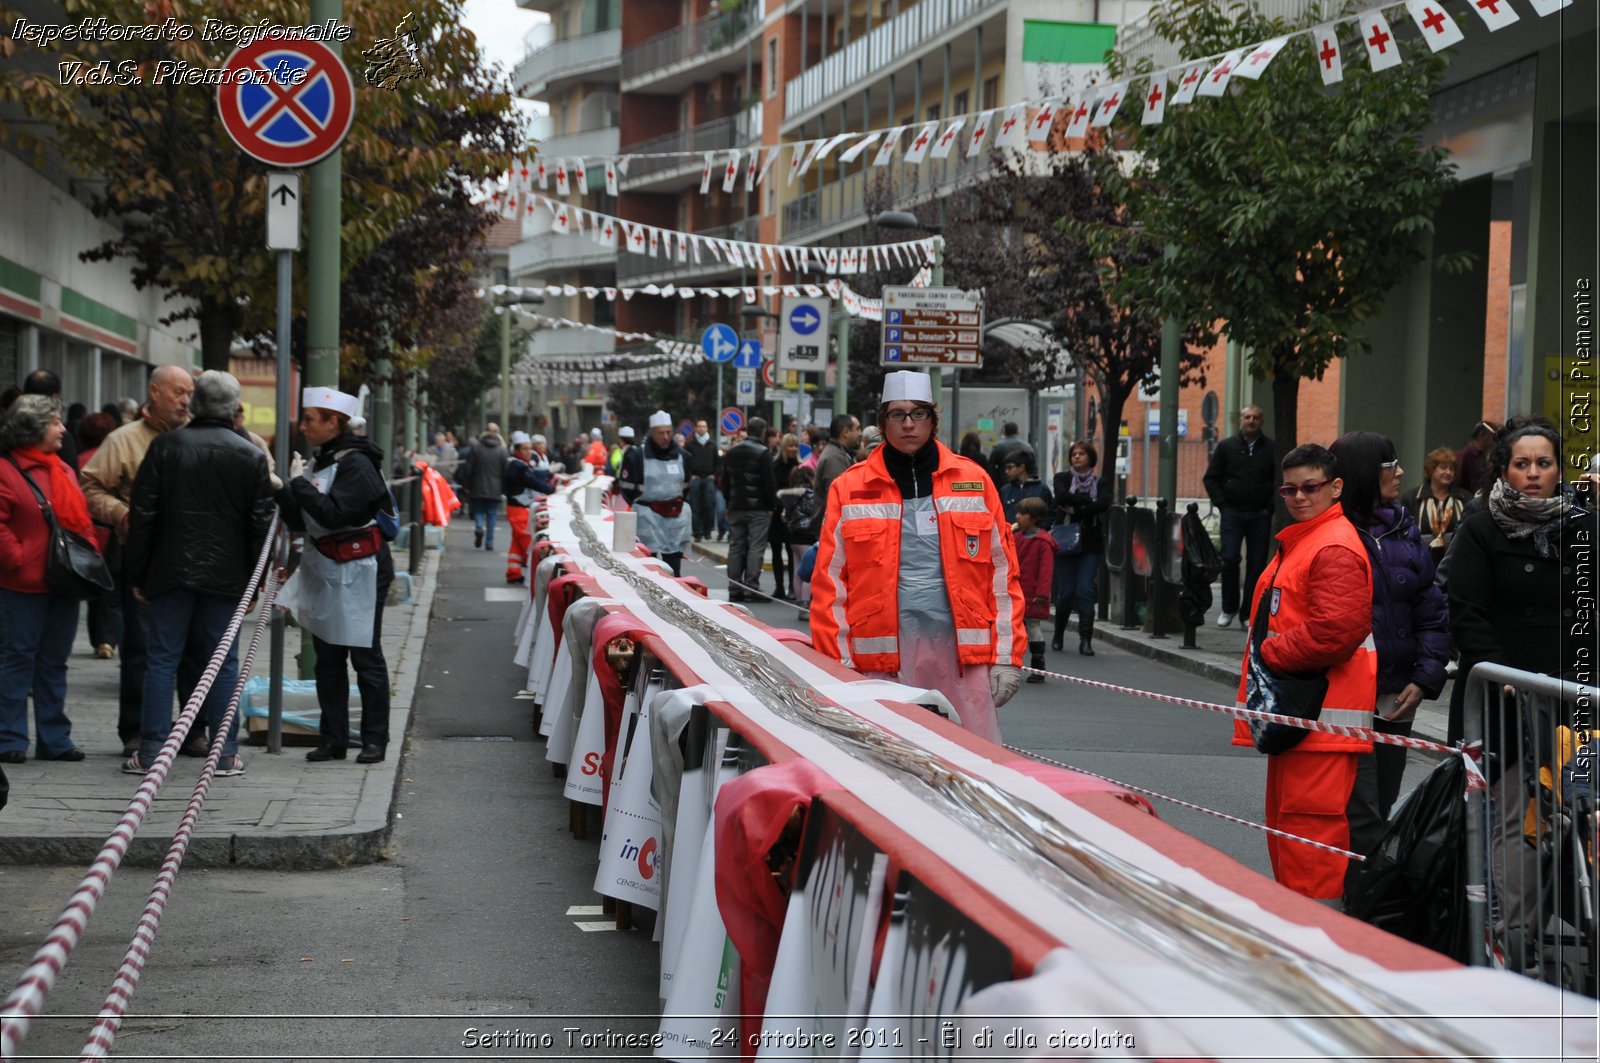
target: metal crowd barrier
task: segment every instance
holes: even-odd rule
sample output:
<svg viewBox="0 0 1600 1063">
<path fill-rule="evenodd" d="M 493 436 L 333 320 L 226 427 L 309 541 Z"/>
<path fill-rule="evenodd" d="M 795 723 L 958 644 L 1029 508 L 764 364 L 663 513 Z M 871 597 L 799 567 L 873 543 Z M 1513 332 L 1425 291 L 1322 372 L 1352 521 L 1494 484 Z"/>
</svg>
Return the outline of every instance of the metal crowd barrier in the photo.
<svg viewBox="0 0 1600 1063">
<path fill-rule="evenodd" d="M 1484 743 L 1488 789 L 1469 792 L 1466 825 L 1466 894 L 1471 964 L 1505 967 L 1552 985 L 1596 997 L 1600 957 L 1597 915 L 1600 910 L 1600 880 L 1596 877 L 1597 833 L 1595 774 L 1597 747 L 1594 712 L 1600 689 L 1494 664 L 1478 664 L 1467 678 L 1464 739 Z"/>
<path fill-rule="evenodd" d="M 1113 506 L 1107 514 L 1105 558 L 1108 569 L 1120 578 L 1122 591 L 1120 625 L 1125 631 L 1139 627 L 1138 605 L 1140 601 L 1138 577 L 1148 580 L 1142 600 L 1147 603 L 1152 635 L 1157 638 L 1167 638 L 1169 604 L 1184 587 L 1184 549 L 1181 514 L 1168 512 L 1165 498 L 1157 498 L 1154 510 L 1140 507 L 1138 498 L 1129 496 L 1122 505 Z M 1185 624 L 1184 648 L 1195 648 L 1195 626 Z"/>
</svg>

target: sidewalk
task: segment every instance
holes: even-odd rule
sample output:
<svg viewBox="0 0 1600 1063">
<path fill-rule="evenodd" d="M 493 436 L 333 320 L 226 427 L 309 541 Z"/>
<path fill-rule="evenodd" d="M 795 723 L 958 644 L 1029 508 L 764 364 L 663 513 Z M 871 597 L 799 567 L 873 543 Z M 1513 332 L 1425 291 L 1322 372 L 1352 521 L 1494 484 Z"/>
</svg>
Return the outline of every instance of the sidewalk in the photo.
<svg viewBox="0 0 1600 1063">
<path fill-rule="evenodd" d="M 1196 631 L 1196 649 L 1184 649 L 1181 627 L 1160 640 L 1141 629 L 1123 630 L 1115 621 L 1097 621 L 1094 637 L 1098 641 L 1187 672 L 1212 683 L 1193 691 L 1194 697 L 1230 705 L 1235 703 L 1244 647 L 1244 629 L 1237 623 L 1227 628 L 1217 628 L 1213 610 L 1204 626 Z M 1442 743 L 1446 740 L 1451 684 L 1447 683 L 1439 698 L 1423 702 L 1418 709 L 1412 734 L 1416 737 Z M 728 545 L 725 541 L 708 540 L 691 545 L 695 553 L 724 565 L 727 559 Z M 1076 622 L 1074 618 L 1068 640 L 1076 640 Z"/>
<path fill-rule="evenodd" d="M 286 744 L 279 756 L 249 742 L 241 724 L 240 751 L 248 766 L 245 776 L 213 779 L 184 860 L 185 867 L 242 866 L 285 870 L 335 867 L 380 860 L 390 837 L 393 807 L 441 555 L 430 549 L 409 603 L 385 608 L 383 642 L 392 684 L 391 741 L 385 762 L 366 766 L 347 761 L 313 765 L 304 759 L 310 745 Z M 75 742 L 88 756 L 80 763 L 29 762 L 6 767 L 11 786 L 10 802 L 0 814 L 0 863 L 87 866 L 95 857 L 143 780 L 121 773 L 121 744 L 116 735 L 119 662 L 96 659 L 82 627 L 69 665 L 68 706 Z M 179 755 L 130 847 L 124 864 L 147 867 L 159 865 L 189 801 L 203 761 Z M 301 631 L 290 626 L 285 637 L 286 677 L 295 679 Z M 270 632 L 258 648 L 253 675 L 268 675 Z M 253 626 L 253 613 L 241 630 L 241 661 Z M 352 724 L 359 719 L 359 699 L 352 694 Z M 396 566 L 403 572 L 408 556 L 395 552 Z"/>
</svg>

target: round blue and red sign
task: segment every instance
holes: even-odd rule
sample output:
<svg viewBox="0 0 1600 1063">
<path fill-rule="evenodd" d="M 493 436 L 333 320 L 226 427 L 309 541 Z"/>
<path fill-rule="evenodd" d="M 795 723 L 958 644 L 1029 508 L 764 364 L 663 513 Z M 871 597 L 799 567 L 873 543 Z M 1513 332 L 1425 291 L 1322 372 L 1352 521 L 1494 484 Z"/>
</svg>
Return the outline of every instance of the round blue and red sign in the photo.
<svg viewBox="0 0 1600 1063">
<path fill-rule="evenodd" d="M 255 159 L 279 168 L 301 168 L 319 161 L 337 149 L 351 129 L 355 107 L 355 87 L 351 74 L 338 55 L 321 42 L 302 39 L 276 39 L 266 38 L 236 50 L 224 64 L 224 82 L 218 89 L 218 108 L 224 127 L 240 148 Z"/>
</svg>

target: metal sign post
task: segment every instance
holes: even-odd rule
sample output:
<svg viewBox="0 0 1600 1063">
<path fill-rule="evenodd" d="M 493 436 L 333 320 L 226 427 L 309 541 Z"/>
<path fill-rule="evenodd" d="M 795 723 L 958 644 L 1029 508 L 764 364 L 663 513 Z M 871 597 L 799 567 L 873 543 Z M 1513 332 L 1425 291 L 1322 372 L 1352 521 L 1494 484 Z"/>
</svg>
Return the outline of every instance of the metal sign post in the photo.
<svg viewBox="0 0 1600 1063">
<path fill-rule="evenodd" d="M 734 358 L 740 346 L 739 338 L 735 330 L 727 324 L 715 323 L 706 328 L 702 334 L 701 345 L 706 358 L 716 363 L 716 402 L 719 407 L 723 400 L 723 377 L 725 364 Z"/>
<path fill-rule="evenodd" d="M 271 172 L 267 184 L 267 248 L 277 254 L 277 307 L 274 461 L 280 476 L 286 477 L 289 463 L 290 413 L 290 354 L 292 315 L 293 255 L 300 247 L 300 179 L 297 173 Z M 285 625 L 283 611 L 274 605 L 271 618 L 268 741 L 268 753 L 277 754 L 282 752 L 282 731 Z M 288 537 L 286 532 L 279 541 L 275 562 L 281 569 L 286 563 Z"/>
</svg>

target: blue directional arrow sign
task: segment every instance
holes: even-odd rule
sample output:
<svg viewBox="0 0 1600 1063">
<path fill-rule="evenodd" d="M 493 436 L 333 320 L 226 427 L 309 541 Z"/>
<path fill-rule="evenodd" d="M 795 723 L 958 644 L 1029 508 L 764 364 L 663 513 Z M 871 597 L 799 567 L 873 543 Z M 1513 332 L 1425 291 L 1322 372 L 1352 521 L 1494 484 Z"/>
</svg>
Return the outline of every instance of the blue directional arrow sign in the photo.
<svg viewBox="0 0 1600 1063">
<path fill-rule="evenodd" d="M 701 345 L 707 359 L 714 362 L 728 362 L 734 358 L 739 348 L 740 341 L 734 329 L 728 325 L 718 323 L 707 327 L 702 336 Z"/>
<path fill-rule="evenodd" d="M 736 369 L 758 369 L 762 361 L 762 342 L 755 339 L 747 339 L 742 341 L 740 348 L 733 360 Z"/>
<path fill-rule="evenodd" d="M 791 309 L 789 316 L 789 323 L 793 330 L 800 335 L 808 336 L 816 332 L 821 323 L 821 316 L 814 307 L 808 304 L 803 304 Z"/>
<path fill-rule="evenodd" d="M 783 311 L 775 361 L 779 370 L 822 373 L 826 369 L 828 349 L 827 334 L 830 312 L 830 300 L 824 297 L 786 297 Z"/>
</svg>

